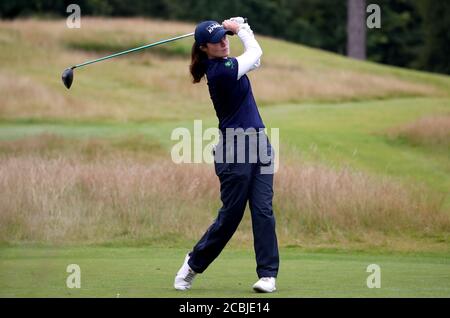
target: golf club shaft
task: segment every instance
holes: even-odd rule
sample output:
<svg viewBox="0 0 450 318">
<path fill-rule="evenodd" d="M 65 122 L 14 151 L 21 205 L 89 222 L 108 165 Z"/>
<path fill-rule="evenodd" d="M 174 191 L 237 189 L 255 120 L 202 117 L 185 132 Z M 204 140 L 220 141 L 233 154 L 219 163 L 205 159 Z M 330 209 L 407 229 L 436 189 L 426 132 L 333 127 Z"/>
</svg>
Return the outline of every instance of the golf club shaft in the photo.
<svg viewBox="0 0 450 318">
<path fill-rule="evenodd" d="M 150 44 L 120 52 L 107 56 L 97 59 L 89 61 L 73 66 L 72 69 L 77 68 L 91 64 L 105 60 L 119 56 L 134 52 L 148 48 L 155 46 L 173 41 L 194 35 L 194 32 L 168 39 L 155 42 Z"/>
</svg>

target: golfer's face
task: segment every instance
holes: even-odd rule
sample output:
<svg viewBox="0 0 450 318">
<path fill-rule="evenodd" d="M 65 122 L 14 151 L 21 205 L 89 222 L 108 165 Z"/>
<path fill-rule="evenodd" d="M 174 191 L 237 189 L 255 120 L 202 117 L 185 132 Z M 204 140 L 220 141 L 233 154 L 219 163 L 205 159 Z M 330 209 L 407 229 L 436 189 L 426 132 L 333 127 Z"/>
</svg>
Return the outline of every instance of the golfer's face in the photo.
<svg viewBox="0 0 450 318">
<path fill-rule="evenodd" d="M 228 56 L 229 54 L 229 42 L 226 35 L 221 39 L 221 41 L 217 43 L 207 43 L 207 53 L 210 59 L 211 58 L 223 58 Z"/>
</svg>

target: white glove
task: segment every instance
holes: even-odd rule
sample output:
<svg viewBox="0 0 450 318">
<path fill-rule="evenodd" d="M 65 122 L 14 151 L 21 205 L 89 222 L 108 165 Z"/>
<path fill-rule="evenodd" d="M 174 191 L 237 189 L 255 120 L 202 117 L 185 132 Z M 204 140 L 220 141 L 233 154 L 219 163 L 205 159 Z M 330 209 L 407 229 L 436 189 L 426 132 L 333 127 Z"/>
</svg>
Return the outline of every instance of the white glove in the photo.
<svg viewBox="0 0 450 318">
<path fill-rule="evenodd" d="M 239 24 L 243 24 L 247 22 L 245 21 L 248 20 L 242 17 L 233 17 L 228 20 L 230 20 L 235 22 Z"/>
<path fill-rule="evenodd" d="M 253 32 L 248 23 L 247 24 L 247 19 L 242 17 L 233 17 L 229 19 L 239 24 L 240 25 L 240 29 L 243 29 L 250 33 L 253 37 Z"/>
</svg>

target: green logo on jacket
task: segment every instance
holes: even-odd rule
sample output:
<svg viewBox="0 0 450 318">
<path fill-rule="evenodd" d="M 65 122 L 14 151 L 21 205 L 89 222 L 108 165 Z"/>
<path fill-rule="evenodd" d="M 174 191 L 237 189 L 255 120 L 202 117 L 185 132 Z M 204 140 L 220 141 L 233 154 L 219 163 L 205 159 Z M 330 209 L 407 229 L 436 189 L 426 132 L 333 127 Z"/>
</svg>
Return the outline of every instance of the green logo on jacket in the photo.
<svg viewBox="0 0 450 318">
<path fill-rule="evenodd" d="M 228 60 L 224 63 L 225 67 L 228 67 L 233 69 L 234 67 L 234 65 L 232 61 L 230 60 Z"/>
</svg>

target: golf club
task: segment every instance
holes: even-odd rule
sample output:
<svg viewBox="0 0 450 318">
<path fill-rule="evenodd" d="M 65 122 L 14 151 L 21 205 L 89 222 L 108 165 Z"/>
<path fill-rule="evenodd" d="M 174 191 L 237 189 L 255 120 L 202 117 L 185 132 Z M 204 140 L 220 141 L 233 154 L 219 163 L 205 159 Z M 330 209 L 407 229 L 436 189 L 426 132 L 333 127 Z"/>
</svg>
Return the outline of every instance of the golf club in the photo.
<svg viewBox="0 0 450 318">
<path fill-rule="evenodd" d="M 75 65 L 66 69 L 62 74 L 62 79 L 63 83 L 67 89 L 71 89 L 70 88 L 72 84 L 74 75 L 73 72 L 74 69 L 89 65 L 95 63 L 123 55 L 142 50 L 148 48 L 173 41 L 194 35 L 194 32 L 168 39 L 156 42 L 146 45 L 120 52 L 110 55 L 97 59 L 88 61 L 80 64 Z"/>
</svg>

